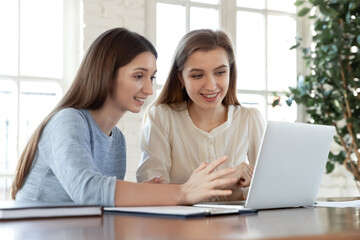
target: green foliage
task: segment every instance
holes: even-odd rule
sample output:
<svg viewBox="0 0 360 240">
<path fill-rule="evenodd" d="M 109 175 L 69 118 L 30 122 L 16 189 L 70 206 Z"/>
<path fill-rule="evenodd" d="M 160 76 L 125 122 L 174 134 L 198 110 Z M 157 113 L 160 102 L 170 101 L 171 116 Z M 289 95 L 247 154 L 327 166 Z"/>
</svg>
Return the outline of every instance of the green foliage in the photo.
<svg viewBox="0 0 360 240">
<path fill-rule="evenodd" d="M 335 163 L 344 164 L 354 176 L 356 180 L 360 181 L 360 57 L 360 0 L 296 0 L 295 5 L 304 7 L 298 11 L 298 17 L 306 17 L 314 20 L 314 34 L 312 38 L 312 46 L 301 46 L 302 39 L 296 36 L 296 44 L 290 49 L 298 49 L 306 63 L 309 74 L 298 76 L 297 87 L 291 88 L 285 93 L 287 97 L 286 103 L 290 106 L 293 101 L 304 106 L 311 119 L 310 123 L 332 125 L 336 126 L 337 134 L 334 139 L 341 147 L 341 151 L 337 153 L 330 153 L 326 169 L 328 173 L 332 172 Z M 280 97 L 276 97 L 272 105 L 275 106 L 279 104 Z"/>
</svg>

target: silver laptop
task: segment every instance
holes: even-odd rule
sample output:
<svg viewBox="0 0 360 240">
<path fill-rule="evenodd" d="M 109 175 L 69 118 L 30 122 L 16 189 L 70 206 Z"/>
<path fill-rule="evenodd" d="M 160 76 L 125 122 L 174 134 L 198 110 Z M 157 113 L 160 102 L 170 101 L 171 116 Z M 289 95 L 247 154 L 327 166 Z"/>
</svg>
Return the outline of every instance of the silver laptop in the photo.
<svg viewBox="0 0 360 240">
<path fill-rule="evenodd" d="M 253 177 L 245 204 L 245 208 L 262 209 L 280 208 L 310 206 L 315 204 L 316 199 L 322 176 L 325 170 L 325 166 L 328 156 L 330 147 L 335 131 L 335 127 L 322 125 L 269 121 L 266 127 L 260 147 L 254 171 Z M 218 202 L 214 203 L 203 203 L 196 205 L 209 207 L 213 206 L 220 207 L 244 207 L 244 202 Z"/>
</svg>

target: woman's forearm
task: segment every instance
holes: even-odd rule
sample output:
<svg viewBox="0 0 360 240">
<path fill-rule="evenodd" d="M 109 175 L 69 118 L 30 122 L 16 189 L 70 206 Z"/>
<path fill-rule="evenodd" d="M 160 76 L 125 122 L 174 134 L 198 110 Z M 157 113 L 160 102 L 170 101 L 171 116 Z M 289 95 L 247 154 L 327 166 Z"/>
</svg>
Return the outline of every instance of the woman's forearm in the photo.
<svg viewBox="0 0 360 240">
<path fill-rule="evenodd" d="M 222 157 L 217 160 L 210 163 L 203 163 L 196 169 L 194 171 L 186 183 L 180 185 L 172 184 L 163 184 L 135 183 L 117 180 L 115 192 L 115 206 L 138 206 L 171 205 L 190 205 L 198 202 L 213 196 L 227 196 L 232 194 L 232 190 L 221 189 L 222 186 L 232 186 L 237 180 L 237 178 L 223 178 L 229 176 L 235 172 L 237 168 L 229 168 L 216 171 L 214 170 L 226 161 L 228 157 Z"/>
<path fill-rule="evenodd" d="M 116 184 L 115 195 L 115 206 L 137 206 L 174 205 L 185 204 L 183 200 L 184 200 L 184 194 L 181 185 L 171 184 L 159 184 L 137 183 L 129 182 L 117 180 Z"/>
</svg>

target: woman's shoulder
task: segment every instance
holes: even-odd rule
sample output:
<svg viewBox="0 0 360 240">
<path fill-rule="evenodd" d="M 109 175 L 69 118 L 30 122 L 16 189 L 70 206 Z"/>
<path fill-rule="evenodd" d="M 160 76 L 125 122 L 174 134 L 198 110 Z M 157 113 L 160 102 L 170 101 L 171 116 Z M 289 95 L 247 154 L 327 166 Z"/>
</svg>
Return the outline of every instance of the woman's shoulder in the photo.
<svg viewBox="0 0 360 240">
<path fill-rule="evenodd" d="M 163 117 L 168 116 L 174 115 L 175 112 L 180 112 L 184 110 L 186 110 L 186 104 L 184 103 L 180 103 L 176 104 L 162 104 L 156 105 L 154 104 L 149 107 L 147 112 L 149 115 L 154 117 L 157 116 Z"/>
<path fill-rule="evenodd" d="M 83 136 L 88 139 L 89 135 L 89 124 L 84 114 L 81 110 L 72 108 L 65 108 L 55 113 L 46 124 L 42 132 L 42 141 L 38 144 L 46 145 L 51 142 L 55 139 L 65 139 L 71 136 L 76 136 L 78 137 Z"/>
<path fill-rule="evenodd" d="M 85 118 L 85 111 L 87 110 L 83 109 L 67 108 L 65 108 L 58 111 L 58 112 L 54 114 L 53 118 L 77 118 L 82 117 L 80 118 Z"/>
<path fill-rule="evenodd" d="M 171 110 L 170 106 L 167 104 L 153 104 L 149 106 L 148 110 L 152 112 L 166 112 Z"/>
<path fill-rule="evenodd" d="M 234 116 L 234 121 L 240 124 L 241 125 L 246 124 L 246 125 L 250 132 L 257 132 L 262 133 L 265 124 L 264 119 L 260 111 L 256 108 L 252 107 L 236 106 Z"/>
<path fill-rule="evenodd" d="M 169 129 L 172 124 L 178 119 L 180 118 L 180 113 L 182 112 L 181 107 L 184 106 L 186 110 L 186 104 L 177 104 L 175 107 L 171 105 L 167 104 L 162 104 L 156 105 L 154 104 L 150 106 L 149 107 L 143 121 L 145 127 L 148 124 L 160 126 L 164 129 Z"/>
<path fill-rule="evenodd" d="M 257 108 L 253 107 L 247 107 L 239 105 L 233 105 L 234 111 L 234 117 L 242 118 L 246 118 L 256 120 L 261 120 L 262 122 L 263 117 L 259 110 Z"/>
<path fill-rule="evenodd" d="M 64 108 L 59 111 L 53 115 L 53 116 L 49 121 L 47 125 L 55 125 L 55 127 L 68 126 L 72 126 L 76 127 L 83 126 L 84 124 L 88 125 L 87 122 L 88 122 L 86 114 L 86 110 L 82 109 L 68 108 Z"/>
</svg>

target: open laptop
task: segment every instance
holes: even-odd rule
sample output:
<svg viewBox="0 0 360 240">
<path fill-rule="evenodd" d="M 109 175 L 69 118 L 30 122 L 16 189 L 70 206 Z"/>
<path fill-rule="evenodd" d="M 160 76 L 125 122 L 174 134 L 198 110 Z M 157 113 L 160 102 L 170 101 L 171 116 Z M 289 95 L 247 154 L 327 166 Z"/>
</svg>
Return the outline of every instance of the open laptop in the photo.
<svg viewBox="0 0 360 240">
<path fill-rule="evenodd" d="M 263 136 L 254 170 L 253 176 L 246 201 L 238 202 L 223 202 L 201 203 L 194 206 L 238 207 L 243 204 L 246 208 L 259 209 L 282 208 L 308 206 L 314 205 L 328 156 L 330 147 L 335 131 L 335 127 L 322 125 L 269 121 L 267 125 Z"/>
</svg>

